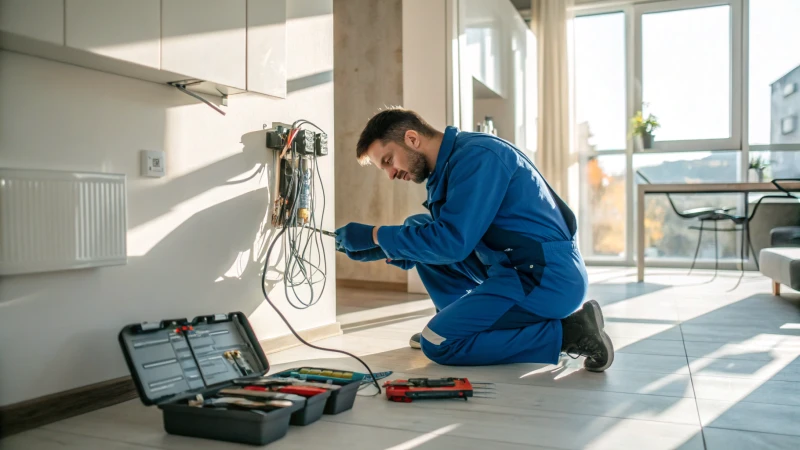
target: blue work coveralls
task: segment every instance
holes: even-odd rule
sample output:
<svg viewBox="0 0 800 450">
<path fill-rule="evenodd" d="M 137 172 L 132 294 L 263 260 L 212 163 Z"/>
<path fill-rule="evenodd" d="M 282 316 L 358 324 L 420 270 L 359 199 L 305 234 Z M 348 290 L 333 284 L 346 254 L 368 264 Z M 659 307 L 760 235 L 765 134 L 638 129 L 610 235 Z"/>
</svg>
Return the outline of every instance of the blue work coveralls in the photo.
<svg viewBox="0 0 800 450">
<path fill-rule="evenodd" d="M 455 126 L 446 128 L 434 169 L 426 184 L 428 195 L 425 205 L 430 213 L 408 217 L 403 226 L 380 226 L 377 240 L 391 263 L 407 270 L 415 266 L 438 312 L 422 331 L 421 346 L 426 356 L 435 362 L 448 365 L 484 365 L 510 363 L 556 363 L 561 352 L 562 328 L 560 320 L 580 307 L 586 294 L 588 281 L 584 262 L 575 242 L 577 226 L 574 214 L 552 189 L 526 156 L 508 142 L 491 135 L 459 131 Z"/>
</svg>

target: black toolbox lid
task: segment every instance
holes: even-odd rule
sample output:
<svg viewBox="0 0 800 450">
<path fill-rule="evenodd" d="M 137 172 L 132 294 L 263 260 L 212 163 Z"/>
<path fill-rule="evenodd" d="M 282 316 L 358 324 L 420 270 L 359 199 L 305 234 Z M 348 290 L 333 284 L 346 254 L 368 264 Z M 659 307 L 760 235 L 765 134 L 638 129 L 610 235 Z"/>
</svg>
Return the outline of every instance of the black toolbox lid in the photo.
<svg viewBox="0 0 800 450">
<path fill-rule="evenodd" d="M 119 341 L 128 366 L 142 402 L 146 405 L 158 404 L 204 392 L 212 388 L 221 388 L 231 384 L 234 379 L 261 377 L 269 371 L 269 364 L 246 316 L 239 311 L 226 314 L 200 316 L 190 321 L 186 319 L 171 319 L 127 325 L 119 334 Z"/>
</svg>

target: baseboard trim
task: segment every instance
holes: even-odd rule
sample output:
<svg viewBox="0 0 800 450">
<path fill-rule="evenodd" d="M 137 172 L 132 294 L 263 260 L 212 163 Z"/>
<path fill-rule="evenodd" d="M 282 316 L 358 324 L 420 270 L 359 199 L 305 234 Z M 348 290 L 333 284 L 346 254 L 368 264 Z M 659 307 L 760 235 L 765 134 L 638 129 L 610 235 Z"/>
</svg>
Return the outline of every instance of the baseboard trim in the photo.
<svg viewBox="0 0 800 450">
<path fill-rule="evenodd" d="M 347 279 L 337 279 L 336 284 L 337 288 L 351 288 L 375 290 L 379 290 L 401 292 L 408 292 L 408 282 L 392 282 L 370 281 Z"/>
<path fill-rule="evenodd" d="M 310 329 L 299 331 L 298 334 L 305 340 L 309 342 L 317 341 L 325 338 L 343 335 L 340 322 L 333 323 Z M 265 339 L 260 341 L 262 348 L 266 354 L 276 353 L 276 352 L 303 345 L 294 335 L 289 334 L 277 337 Z"/>
<path fill-rule="evenodd" d="M 0 439 L 28 430 L 133 399 L 139 397 L 130 375 L 49 395 L 6 406 L 0 408 Z"/>
</svg>

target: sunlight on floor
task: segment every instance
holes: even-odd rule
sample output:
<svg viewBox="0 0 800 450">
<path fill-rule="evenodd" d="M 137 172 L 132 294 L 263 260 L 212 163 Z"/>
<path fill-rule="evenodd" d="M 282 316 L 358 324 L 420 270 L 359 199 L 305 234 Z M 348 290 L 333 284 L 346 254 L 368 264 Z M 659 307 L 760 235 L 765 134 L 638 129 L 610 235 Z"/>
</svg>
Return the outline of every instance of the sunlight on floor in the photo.
<svg viewBox="0 0 800 450">
<path fill-rule="evenodd" d="M 427 433 L 403 443 L 387 449 L 388 450 L 410 450 L 418 447 L 442 435 L 446 434 L 455 429 L 461 426 L 460 422 L 455 424 L 449 425 Z"/>
</svg>

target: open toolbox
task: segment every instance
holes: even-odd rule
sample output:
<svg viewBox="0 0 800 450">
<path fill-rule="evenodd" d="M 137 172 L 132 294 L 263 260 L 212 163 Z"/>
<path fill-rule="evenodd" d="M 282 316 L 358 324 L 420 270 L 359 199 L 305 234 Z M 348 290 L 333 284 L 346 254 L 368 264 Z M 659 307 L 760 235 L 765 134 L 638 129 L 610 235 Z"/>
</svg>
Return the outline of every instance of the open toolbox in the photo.
<svg viewBox="0 0 800 450">
<path fill-rule="evenodd" d="M 259 445 L 264 445 L 281 438 L 287 433 L 289 425 L 308 425 L 318 420 L 324 413 L 333 414 L 352 408 L 360 381 L 342 383 L 319 383 L 290 376 L 282 377 L 283 372 L 267 377 L 269 363 L 245 315 L 239 312 L 186 319 L 173 319 L 128 325 L 119 332 L 119 342 L 141 400 L 147 406 L 155 405 L 162 410 L 165 431 L 172 434 Z"/>
</svg>

